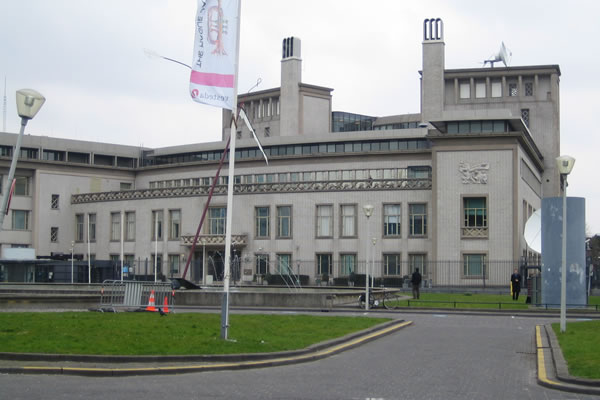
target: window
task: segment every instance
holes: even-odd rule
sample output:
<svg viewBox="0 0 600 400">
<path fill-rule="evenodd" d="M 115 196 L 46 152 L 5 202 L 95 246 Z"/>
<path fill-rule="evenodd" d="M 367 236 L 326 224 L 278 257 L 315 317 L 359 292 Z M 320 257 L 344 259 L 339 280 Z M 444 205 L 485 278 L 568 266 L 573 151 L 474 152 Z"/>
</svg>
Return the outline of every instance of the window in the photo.
<svg viewBox="0 0 600 400">
<path fill-rule="evenodd" d="M 341 225 L 341 237 L 356 237 L 356 219 L 357 215 L 356 211 L 357 205 L 340 205 Z"/>
<path fill-rule="evenodd" d="M 323 275 L 327 275 L 331 276 L 332 274 L 332 255 L 330 254 L 317 254 L 317 274 L 318 276 Z"/>
<path fill-rule="evenodd" d="M 530 125 L 530 110 L 528 109 L 521 109 L 521 117 L 526 126 L 529 127 Z"/>
<path fill-rule="evenodd" d="M 27 177 L 16 177 L 15 180 L 15 184 L 14 195 L 23 196 L 28 196 L 30 195 L 29 190 L 29 178 Z"/>
<path fill-rule="evenodd" d="M 50 241 L 53 243 L 59 242 L 58 241 L 58 236 L 59 228 L 57 227 L 51 227 L 50 237 Z"/>
<path fill-rule="evenodd" d="M 484 197 L 465 197 L 463 200 L 463 211 L 464 215 L 463 228 L 462 237 L 486 237 L 487 235 L 488 222 L 487 217 L 487 199 Z"/>
<path fill-rule="evenodd" d="M 132 189 L 132 183 L 130 182 L 120 182 L 120 189 L 121 191 L 128 190 Z"/>
<path fill-rule="evenodd" d="M 270 207 L 255 207 L 255 219 L 256 227 L 255 234 L 257 238 L 269 238 L 270 234 L 270 229 L 269 231 L 270 223 Z"/>
<path fill-rule="evenodd" d="M 80 242 L 84 241 L 84 215 L 82 214 L 76 214 L 76 218 L 75 237 L 75 241 Z"/>
<path fill-rule="evenodd" d="M 150 238 L 154 241 L 163 239 L 162 227 L 163 219 L 163 212 L 162 210 L 158 210 L 156 211 L 152 211 L 152 238 Z M 157 238 L 157 234 L 158 232 L 158 236 Z"/>
<path fill-rule="evenodd" d="M 155 260 L 155 254 L 151 254 L 150 265 L 151 263 L 151 273 L 154 274 L 156 273 L 157 277 L 158 276 L 162 275 L 162 255 L 157 255 L 156 258 L 156 263 Z"/>
<path fill-rule="evenodd" d="M 409 236 L 427 236 L 427 208 L 426 204 L 409 204 Z"/>
<path fill-rule="evenodd" d="M 89 241 L 91 241 L 92 242 L 96 240 L 96 214 L 94 213 L 92 214 L 88 214 L 88 229 Z"/>
<path fill-rule="evenodd" d="M 341 262 L 340 271 L 340 275 L 344 276 L 348 276 L 352 273 L 356 272 L 356 254 L 341 254 L 340 256 Z"/>
<path fill-rule="evenodd" d="M 169 257 L 169 268 L 171 276 L 174 274 L 178 274 L 179 273 L 180 263 L 180 258 L 179 254 L 170 254 Z"/>
<path fill-rule="evenodd" d="M 179 239 L 181 234 L 180 228 L 181 226 L 181 210 L 169 210 L 169 239 L 173 240 L 174 239 Z"/>
<path fill-rule="evenodd" d="M 463 275 L 466 277 L 481 277 L 485 276 L 486 260 L 485 254 L 463 254 Z"/>
<path fill-rule="evenodd" d="M 475 97 L 478 98 L 485 98 L 486 96 L 486 82 L 484 81 L 480 81 L 482 82 L 476 82 L 475 87 Z"/>
<path fill-rule="evenodd" d="M 524 84 L 525 96 L 533 96 L 533 82 L 525 82 Z"/>
<path fill-rule="evenodd" d="M 12 230 L 29 230 L 29 211 L 23 210 L 12 210 Z"/>
<path fill-rule="evenodd" d="M 397 275 L 401 275 L 401 271 L 400 254 L 398 253 L 394 253 L 390 254 L 383 254 L 384 264 L 384 275 L 388 276 Z"/>
<path fill-rule="evenodd" d="M 510 97 L 514 97 L 518 96 L 518 87 L 516 83 L 509 83 L 508 88 L 509 86 L 509 95 Z"/>
<path fill-rule="evenodd" d="M 289 275 L 291 272 L 291 255 L 289 254 L 277 254 L 277 266 L 276 273 L 284 275 Z"/>
<path fill-rule="evenodd" d="M 269 255 L 267 254 L 257 254 L 256 257 L 256 274 L 262 275 L 266 275 L 269 271 Z"/>
<path fill-rule="evenodd" d="M 125 215 L 125 240 L 126 240 L 130 241 L 135 240 L 135 212 L 126 212 Z"/>
<path fill-rule="evenodd" d="M 226 207 L 209 207 L 208 226 L 208 234 L 213 235 L 225 235 L 226 213 Z"/>
<path fill-rule="evenodd" d="M 270 137 L 271 133 L 270 131 L 270 127 L 265 127 L 264 130 L 264 136 L 266 137 Z"/>
<path fill-rule="evenodd" d="M 52 194 L 51 197 L 51 209 L 59 209 L 59 195 L 57 194 Z"/>
<path fill-rule="evenodd" d="M 385 237 L 392 237 L 401 235 L 401 204 L 385 204 L 384 207 L 384 224 L 383 229 Z"/>
<path fill-rule="evenodd" d="M 34 159 L 38 159 L 38 149 L 28 148 L 21 148 L 20 150 L 20 154 L 19 158 Z"/>
<path fill-rule="evenodd" d="M 317 214 L 316 219 L 317 217 L 316 225 L 317 229 L 316 234 L 317 237 L 333 237 L 333 205 L 317 205 Z"/>
<path fill-rule="evenodd" d="M 421 274 L 424 276 L 427 274 L 426 261 L 426 254 L 409 254 L 409 274 L 411 274 L 418 268 Z"/>
<path fill-rule="evenodd" d="M 498 97 L 502 97 L 502 82 L 500 81 L 492 81 L 491 84 L 491 97 L 498 98 Z"/>
<path fill-rule="evenodd" d="M 277 206 L 277 238 L 291 238 L 292 234 L 292 206 Z"/>
<path fill-rule="evenodd" d="M 460 99 L 469 99 L 470 97 L 470 83 L 468 82 L 463 82 L 459 84 L 459 95 Z"/>
<path fill-rule="evenodd" d="M 121 214 L 117 212 L 118 213 L 111 213 L 111 241 L 120 241 L 121 239 Z"/>
</svg>

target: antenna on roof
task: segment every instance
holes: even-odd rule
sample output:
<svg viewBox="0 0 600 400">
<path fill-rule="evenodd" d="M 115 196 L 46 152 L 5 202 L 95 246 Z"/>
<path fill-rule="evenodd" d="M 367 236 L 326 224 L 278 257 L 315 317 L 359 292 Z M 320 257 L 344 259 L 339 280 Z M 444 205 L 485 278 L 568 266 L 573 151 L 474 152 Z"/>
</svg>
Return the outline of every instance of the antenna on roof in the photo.
<svg viewBox="0 0 600 400">
<path fill-rule="evenodd" d="M 491 63 L 490 64 L 493 69 L 495 61 L 496 62 L 502 62 L 506 68 L 510 63 L 510 58 L 512 58 L 512 52 L 508 51 L 506 47 L 503 41 L 499 50 L 496 54 L 492 55 L 490 59 L 486 60 L 483 61 L 484 67 L 487 63 Z"/>
</svg>

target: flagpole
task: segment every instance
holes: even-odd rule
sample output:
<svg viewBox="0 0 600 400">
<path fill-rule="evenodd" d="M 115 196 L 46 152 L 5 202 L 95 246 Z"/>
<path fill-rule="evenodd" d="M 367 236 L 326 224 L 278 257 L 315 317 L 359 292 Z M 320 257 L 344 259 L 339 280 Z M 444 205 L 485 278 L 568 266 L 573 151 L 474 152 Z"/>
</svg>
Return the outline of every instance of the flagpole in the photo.
<svg viewBox="0 0 600 400">
<path fill-rule="evenodd" d="M 87 217 L 87 227 L 88 225 L 87 234 L 87 248 L 88 252 L 87 256 L 88 260 L 88 274 L 90 282 L 91 284 L 91 268 L 90 249 L 90 215 L 88 212 Z"/>
<path fill-rule="evenodd" d="M 231 253 L 231 244 L 233 209 L 233 196 L 235 176 L 234 174 L 235 166 L 236 136 L 236 125 L 237 109 L 239 61 L 240 35 L 241 7 L 241 0 L 238 3 L 237 22 L 237 32 L 234 81 L 233 93 L 234 97 L 233 101 L 232 118 L 230 129 L 229 169 L 228 186 L 225 240 L 224 283 L 221 322 L 221 339 L 228 340 L 229 315 L 229 291 L 231 267 L 230 265 Z"/>
</svg>

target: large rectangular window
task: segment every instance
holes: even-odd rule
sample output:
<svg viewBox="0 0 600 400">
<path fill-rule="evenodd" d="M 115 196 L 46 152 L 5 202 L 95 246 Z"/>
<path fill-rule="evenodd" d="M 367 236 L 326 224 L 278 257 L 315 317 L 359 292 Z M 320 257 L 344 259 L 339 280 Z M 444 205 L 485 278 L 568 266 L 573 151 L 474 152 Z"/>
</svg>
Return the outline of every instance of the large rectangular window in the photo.
<svg viewBox="0 0 600 400">
<path fill-rule="evenodd" d="M 12 229 L 16 231 L 29 231 L 29 211 L 23 210 L 13 210 L 12 217 Z"/>
<path fill-rule="evenodd" d="M 171 276 L 179 273 L 180 265 L 180 255 L 178 254 L 170 254 L 169 257 L 169 271 L 171 275 Z"/>
<path fill-rule="evenodd" d="M 495 81 L 492 81 L 491 84 L 491 97 L 497 98 L 502 97 L 502 82 L 499 80 Z"/>
<path fill-rule="evenodd" d="M 174 240 L 179 239 L 181 234 L 181 210 L 169 210 L 169 239 Z"/>
<path fill-rule="evenodd" d="M 93 243 L 96 239 L 96 214 L 94 213 L 88 215 L 88 230 L 89 240 Z"/>
<path fill-rule="evenodd" d="M 401 204 L 385 204 L 384 207 L 384 222 L 383 231 L 385 237 L 397 237 L 401 236 Z"/>
<path fill-rule="evenodd" d="M 340 254 L 340 276 L 347 276 L 351 274 L 356 272 L 356 254 Z"/>
<path fill-rule="evenodd" d="M 76 214 L 75 238 L 75 241 L 79 242 L 83 242 L 84 238 L 84 214 Z"/>
<path fill-rule="evenodd" d="M 459 95 L 460 99 L 468 99 L 471 97 L 470 94 L 470 83 L 468 82 L 462 82 L 460 83 L 459 84 Z"/>
<path fill-rule="evenodd" d="M 401 275 L 401 271 L 400 254 L 398 253 L 392 253 L 383 255 L 384 265 L 384 275 L 389 276 L 394 276 Z"/>
<path fill-rule="evenodd" d="M 486 262 L 486 258 L 485 254 L 463 254 L 463 276 L 468 277 L 481 277 L 485 275 Z"/>
<path fill-rule="evenodd" d="M 462 237 L 487 237 L 488 231 L 488 222 L 487 201 L 486 197 L 463 197 L 463 218 Z"/>
<path fill-rule="evenodd" d="M 163 237 L 162 231 L 163 221 L 163 211 L 161 210 L 154 210 L 156 211 L 152 211 L 152 235 L 151 239 L 152 241 L 161 240 Z M 157 239 L 157 235 L 158 233 L 158 237 Z"/>
<path fill-rule="evenodd" d="M 316 236 L 319 238 L 333 237 L 333 205 L 317 205 L 316 212 L 317 213 L 316 218 Z"/>
<path fill-rule="evenodd" d="M 213 235 L 225 235 L 226 211 L 226 207 L 209 207 L 208 230 L 208 234 Z"/>
<path fill-rule="evenodd" d="M 111 238 L 110 236 L 111 241 L 120 241 L 121 239 L 121 214 L 118 212 L 114 213 L 111 213 Z"/>
<path fill-rule="evenodd" d="M 287 275 L 291 274 L 291 254 L 277 254 L 277 266 L 276 273 L 284 275 Z"/>
<path fill-rule="evenodd" d="M 417 269 L 419 269 L 419 271 L 424 277 L 427 273 L 426 262 L 426 254 L 409 254 L 409 274 L 412 274 Z"/>
<path fill-rule="evenodd" d="M 478 98 L 485 98 L 486 96 L 486 82 L 484 81 L 477 81 L 475 85 L 475 97 Z"/>
<path fill-rule="evenodd" d="M 427 236 L 427 204 L 409 204 L 409 236 Z"/>
<path fill-rule="evenodd" d="M 163 269 L 162 266 L 162 255 L 157 255 L 156 258 L 156 264 L 155 261 L 155 255 L 151 253 L 150 264 L 150 269 L 152 274 L 156 273 L 156 274 L 159 278 L 162 274 Z"/>
<path fill-rule="evenodd" d="M 341 225 L 341 237 L 356 237 L 356 225 L 357 211 L 356 213 L 357 205 L 340 205 Z"/>
<path fill-rule="evenodd" d="M 292 234 L 292 206 L 277 206 L 277 238 L 291 238 Z"/>
<path fill-rule="evenodd" d="M 16 177 L 15 180 L 15 184 L 14 195 L 21 196 L 30 196 L 29 177 Z"/>
<path fill-rule="evenodd" d="M 330 254 L 317 254 L 316 257 L 317 266 L 317 270 L 316 272 L 318 276 L 327 274 L 325 275 L 331 276 L 332 274 L 332 255 Z"/>
<path fill-rule="evenodd" d="M 262 206 L 260 207 L 255 207 L 255 223 L 256 227 L 255 230 L 255 234 L 256 238 L 269 238 L 270 234 L 270 207 L 266 206 Z"/>
<path fill-rule="evenodd" d="M 266 275 L 269 271 L 269 255 L 267 254 L 257 254 L 256 257 L 256 274 L 262 275 Z"/>
<path fill-rule="evenodd" d="M 126 212 L 125 215 L 125 240 L 126 240 L 130 241 L 135 240 L 135 212 Z"/>
</svg>

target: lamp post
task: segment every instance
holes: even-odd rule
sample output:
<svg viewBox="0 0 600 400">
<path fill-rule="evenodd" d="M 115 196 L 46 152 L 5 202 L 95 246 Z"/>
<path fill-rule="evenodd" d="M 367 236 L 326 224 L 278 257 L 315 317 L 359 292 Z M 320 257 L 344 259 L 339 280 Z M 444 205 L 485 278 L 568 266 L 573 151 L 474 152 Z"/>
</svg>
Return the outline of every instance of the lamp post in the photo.
<svg viewBox="0 0 600 400">
<path fill-rule="evenodd" d="M 70 247 L 71 253 L 71 284 L 75 283 L 74 282 L 73 273 L 74 275 L 74 263 L 73 259 L 74 255 L 74 241 L 71 241 L 71 249 Z"/>
<path fill-rule="evenodd" d="M 575 162 L 575 158 L 568 156 L 563 156 L 556 158 L 557 167 L 561 177 L 562 195 L 563 199 L 562 214 L 562 252 L 561 275 L 561 294 L 560 317 L 560 330 L 562 333 L 566 332 L 566 281 L 567 277 L 566 270 L 566 245 L 567 209 L 567 177 L 571 172 Z"/>
<path fill-rule="evenodd" d="M 373 250 L 371 256 L 371 269 L 373 270 L 375 267 L 375 247 L 377 242 L 377 238 L 376 237 L 372 237 L 371 240 L 373 246 Z M 375 273 L 373 272 L 371 275 L 371 287 L 375 286 L 374 285 L 374 277 Z"/>
<path fill-rule="evenodd" d="M 369 250 L 370 222 L 369 222 L 375 206 L 369 205 L 364 205 L 363 208 L 364 213 L 367 218 L 367 233 L 366 237 L 367 239 L 366 243 L 365 266 L 366 273 L 365 288 L 365 310 L 369 311 L 369 285 L 370 287 L 369 278 Z"/>
<path fill-rule="evenodd" d="M 21 117 L 21 126 L 14 152 L 7 180 L 7 188 L 11 187 L 16 167 L 17 160 L 19 156 L 22 139 L 25 127 L 30 119 L 33 119 L 45 101 L 45 97 L 35 90 L 29 89 L 21 89 L 16 92 L 16 99 L 18 115 Z M 0 210 L 0 232 L 1 232 L 5 216 L 8 212 L 7 208 L 9 199 L 9 192 L 13 192 L 10 190 L 4 190 L 2 202 L 2 207 Z"/>
</svg>

